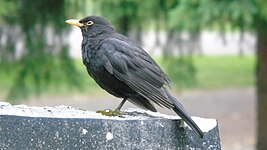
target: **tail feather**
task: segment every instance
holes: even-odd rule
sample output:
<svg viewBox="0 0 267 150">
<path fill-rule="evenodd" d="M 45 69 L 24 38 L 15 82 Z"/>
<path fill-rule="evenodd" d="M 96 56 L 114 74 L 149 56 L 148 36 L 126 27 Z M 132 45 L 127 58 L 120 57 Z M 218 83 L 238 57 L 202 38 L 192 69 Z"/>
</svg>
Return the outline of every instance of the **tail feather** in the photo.
<svg viewBox="0 0 267 150">
<path fill-rule="evenodd" d="M 166 89 L 165 91 L 166 93 L 169 99 L 170 99 L 174 106 L 173 110 L 189 125 L 191 129 L 195 131 L 199 136 L 201 138 L 203 138 L 204 134 L 194 121 L 192 119 L 185 109 L 184 108 L 173 95 L 171 95 Z"/>
</svg>

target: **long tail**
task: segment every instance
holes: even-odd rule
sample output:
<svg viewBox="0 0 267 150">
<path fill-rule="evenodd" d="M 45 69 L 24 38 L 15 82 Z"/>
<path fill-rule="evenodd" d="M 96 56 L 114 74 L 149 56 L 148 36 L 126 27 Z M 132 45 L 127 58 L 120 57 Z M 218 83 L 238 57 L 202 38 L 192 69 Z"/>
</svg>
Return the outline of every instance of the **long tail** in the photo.
<svg viewBox="0 0 267 150">
<path fill-rule="evenodd" d="M 192 129 L 198 134 L 200 138 L 203 138 L 204 134 L 194 121 L 192 119 L 185 109 L 184 108 L 178 101 L 169 91 L 165 89 L 165 93 L 166 93 L 169 99 L 170 99 L 174 106 L 173 110 L 189 125 L 191 129 Z"/>
</svg>

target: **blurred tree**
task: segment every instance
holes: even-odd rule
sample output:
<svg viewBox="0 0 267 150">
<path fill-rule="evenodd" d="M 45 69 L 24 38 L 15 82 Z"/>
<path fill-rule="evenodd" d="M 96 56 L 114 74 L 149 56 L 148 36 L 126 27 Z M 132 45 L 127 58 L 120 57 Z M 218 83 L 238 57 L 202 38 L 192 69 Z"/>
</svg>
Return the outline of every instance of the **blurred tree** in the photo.
<svg viewBox="0 0 267 150">
<path fill-rule="evenodd" d="M 153 23 L 156 27 L 156 31 L 159 31 L 161 27 L 160 26 L 161 24 L 164 25 L 164 21 L 166 21 L 167 13 L 170 8 L 175 4 L 173 3 L 177 3 L 177 0 L 149 0 L 145 1 L 141 0 L 94 0 L 96 9 L 97 7 L 96 11 L 99 11 L 99 13 L 107 18 L 117 27 L 116 30 L 121 33 L 125 35 L 129 36 L 129 32 L 134 30 L 138 33 L 137 34 L 136 40 L 140 43 L 142 42 L 141 37 L 141 32 L 144 27 L 148 31 Z"/>
<path fill-rule="evenodd" d="M 257 63 L 257 86 L 258 110 L 258 124 L 257 133 L 258 137 L 257 149 L 259 150 L 263 150 L 267 149 L 267 142 L 266 144 L 267 138 L 267 116 L 266 118 L 267 110 L 267 27 L 267 6 L 265 5 L 265 8 L 261 9 L 265 11 L 265 17 L 256 16 L 256 23 L 257 43 L 257 58 L 258 56 Z M 267 4 L 266 3 L 262 1 L 262 4 L 265 4 Z"/>
<path fill-rule="evenodd" d="M 19 64 L 19 67 L 13 68 L 17 73 L 15 79 L 14 84 L 9 93 L 9 99 L 14 99 L 28 96 L 31 91 L 35 91 L 36 94 L 40 94 L 44 88 L 47 88 L 50 84 L 57 85 L 61 82 L 68 82 L 65 83 L 73 86 L 80 87 L 79 80 L 79 74 L 70 58 L 68 54 L 68 45 L 66 35 L 67 30 L 65 28 L 64 20 L 66 20 L 66 15 L 73 10 L 71 7 L 78 7 L 79 2 L 71 0 L 66 1 L 62 0 L 54 0 L 38 1 L 26 0 L 14 1 L 3 0 L 2 3 L 1 8 L 9 7 L 9 10 L 1 11 L 0 14 L 3 18 L 1 22 L 6 22 L 7 24 L 5 29 L 12 34 L 7 34 L 8 38 L 15 40 L 7 40 L 8 44 L 1 53 L 4 53 L 3 57 L 1 61 L 9 62 Z M 20 54 L 20 57 L 15 58 L 14 56 L 10 57 L 5 56 L 16 54 L 16 49 L 15 47 L 18 40 L 20 40 L 24 43 L 23 50 Z M 15 28 L 19 28 L 19 31 L 13 32 Z M 35 85 L 33 89 L 31 89 L 31 85 Z"/>
<path fill-rule="evenodd" d="M 192 30 L 197 32 L 201 29 L 207 29 L 214 28 L 219 29 L 223 32 L 227 29 L 236 29 L 242 32 L 247 31 L 255 31 L 257 38 L 257 69 L 256 74 L 257 79 L 258 111 L 258 123 L 257 134 L 258 138 L 257 149 L 262 150 L 267 150 L 267 116 L 266 118 L 267 110 L 267 44 L 267 4 L 265 0 L 245 0 L 241 1 L 233 0 L 224 1 L 214 0 L 204 0 L 200 1 L 196 0 L 180 0 L 178 5 L 170 12 L 171 18 L 173 18 L 170 23 L 171 26 L 183 29 L 187 29 Z"/>
<path fill-rule="evenodd" d="M 97 11 L 100 11 L 101 15 L 105 16 L 107 18 L 117 27 L 116 30 L 121 33 L 125 35 L 128 35 L 128 32 L 134 27 L 141 25 L 141 22 L 138 22 L 138 17 L 137 13 L 139 9 L 138 8 L 138 4 L 142 1 L 138 0 L 95 0 L 95 6 L 98 8 Z"/>
</svg>

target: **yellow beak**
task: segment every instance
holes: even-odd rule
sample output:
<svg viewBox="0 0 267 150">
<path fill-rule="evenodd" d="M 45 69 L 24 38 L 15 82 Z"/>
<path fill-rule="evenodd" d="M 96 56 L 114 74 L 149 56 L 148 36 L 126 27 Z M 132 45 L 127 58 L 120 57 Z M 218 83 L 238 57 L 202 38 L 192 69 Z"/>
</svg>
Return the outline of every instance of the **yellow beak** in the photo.
<svg viewBox="0 0 267 150">
<path fill-rule="evenodd" d="M 82 27 L 84 25 L 78 21 L 80 20 L 74 19 L 68 19 L 70 20 L 66 20 L 65 23 L 72 25 L 74 25 L 78 27 Z"/>
</svg>

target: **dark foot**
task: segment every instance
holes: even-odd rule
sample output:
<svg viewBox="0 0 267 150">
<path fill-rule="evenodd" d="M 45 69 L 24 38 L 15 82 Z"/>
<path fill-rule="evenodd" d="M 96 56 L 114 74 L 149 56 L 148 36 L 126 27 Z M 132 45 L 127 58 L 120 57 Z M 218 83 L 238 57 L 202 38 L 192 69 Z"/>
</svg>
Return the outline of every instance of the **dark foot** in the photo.
<svg viewBox="0 0 267 150">
<path fill-rule="evenodd" d="M 113 110 L 115 111 L 108 109 L 104 109 L 106 110 L 97 110 L 96 113 L 100 113 L 105 116 L 119 116 L 123 115 L 123 113 L 117 110 Z"/>
</svg>

